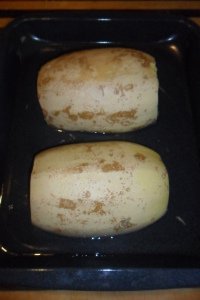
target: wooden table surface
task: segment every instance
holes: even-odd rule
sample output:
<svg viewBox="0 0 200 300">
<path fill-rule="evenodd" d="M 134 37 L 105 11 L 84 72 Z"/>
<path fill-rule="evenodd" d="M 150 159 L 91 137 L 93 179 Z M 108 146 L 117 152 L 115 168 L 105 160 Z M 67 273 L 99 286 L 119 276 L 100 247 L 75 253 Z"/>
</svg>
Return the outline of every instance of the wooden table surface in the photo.
<svg viewBox="0 0 200 300">
<path fill-rule="evenodd" d="M 153 291 L 148 291 L 142 292 L 144 291 L 134 292 L 94 292 L 72 291 L 40 291 L 36 292 L 30 291 L 16 291 L 12 292 L 8 291 L 0 292 L 0 299 L 3 300 L 200 300 L 200 289 L 182 289 L 180 290 L 175 290 Z"/>
<path fill-rule="evenodd" d="M 17 16 L 21 14 L 37 11 L 54 10 L 85 9 L 94 9 L 133 10 L 168 10 L 185 14 L 187 11 L 187 16 L 195 22 L 200 25 L 200 0 L 196 1 L 191 1 L 171 0 L 167 1 L 163 0 L 157 0 L 153 1 L 149 0 L 144 1 L 140 0 L 125 0 L 123 1 L 119 0 L 113 1 L 105 0 L 101 1 L 97 0 L 91 1 L 77 0 L 56 0 L 32 0 L 22 1 L 14 0 L 2 1 L 0 0 L 0 27 L 4 27 Z M 43 299 L 50 300 L 80 300 L 103 300 L 101 299 L 116 300 L 120 299 L 127 300 L 156 300 L 160 299 L 165 300 L 200 300 L 200 287 L 197 289 L 182 289 L 170 290 L 121 292 L 102 292 L 64 291 L 0 291 L 0 299 L 11 300 L 31 300 L 35 299 L 39 300 Z"/>
</svg>

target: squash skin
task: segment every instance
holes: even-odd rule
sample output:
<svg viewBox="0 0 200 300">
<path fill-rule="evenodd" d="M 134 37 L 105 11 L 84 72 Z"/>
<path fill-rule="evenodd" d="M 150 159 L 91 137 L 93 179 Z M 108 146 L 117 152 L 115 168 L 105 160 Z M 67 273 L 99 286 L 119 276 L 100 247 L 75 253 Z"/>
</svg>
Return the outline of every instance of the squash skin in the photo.
<svg viewBox="0 0 200 300">
<path fill-rule="evenodd" d="M 127 48 L 102 48 L 77 51 L 63 55 L 48 62 L 39 69 L 37 84 L 37 91 L 39 103 L 43 113 L 44 118 L 47 124 L 58 129 L 73 131 L 102 132 L 128 132 L 142 128 L 156 122 L 158 114 L 158 88 L 159 84 L 157 76 L 157 71 L 155 59 L 150 55 L 141 51 Z"/>
<path fill-rule="evenodd" d="M 67 236 L 81 237 L 104 236 L 109 236 L 126 233 L 138 230 L 151 224 L 158 220 L 166 213 L 169 199 L 169 180 L 166 168 L 159 155 L 152 150 L 143 146 L 128 142 L 113 141 L 107 142 L 85 143 L 55 147 L 41 152 L 35 158 L 31 175 L 30 192 L 31 220 L 34 225 L 44 230 Z"/>
</svg>

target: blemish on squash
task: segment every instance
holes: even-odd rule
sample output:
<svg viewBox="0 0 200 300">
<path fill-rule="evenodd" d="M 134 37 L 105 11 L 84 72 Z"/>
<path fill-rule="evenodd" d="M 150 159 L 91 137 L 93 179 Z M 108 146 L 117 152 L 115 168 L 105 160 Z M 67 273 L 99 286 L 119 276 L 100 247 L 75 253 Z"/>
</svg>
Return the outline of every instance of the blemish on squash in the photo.
<svg viewBox="0 0 200 300">
<path fill-rule="evenodd" d="M 42 87 L 43 85 L 47 85 L 53 78 L 49 76 L 45 77 L 43 77 L 40 82 L 40 86 Z"/>
<path fill-rule="evenodd" d="M 124 170 L 125 169 L 119 162 L 115 161 L 114 161 L 110 164 L 104 164 L 101 168 L 103 172 L 118 171 Z"/>
<path fill-rule="evenodd" d="M 87 58 L 88 57 L 80 56 L 78 59 L 78 64 L 80 64 L 85 70 L 86 71 L 91 71 L 92 69 L 92 68 Z"/>
<path fill-rule="evenodd" d="M 88 163 L 81 163 L 79 166 L 81 167 L 88 166 L 90 164 Z"/>
<path fill-rule="evenodd" d="M 146 157 L 144 154 L 140 153 L 137 153 L 133 156 L 135 156 L 135 158 L 141 161 L 143 161 L 147 158 Z"/>
<path fill-rule="evenodd" d="M 99 162 L 100 164 L 105 162 L 105 159 L 101 159 Z"/>
<path fill-rule="evenodd" d="M 131 82 L 130 84 L 124 85 L 124 86 L 120 84 L 117 84 L 114 90 L 114 94 L 119 95 L 120 95 L 120 97 L 126 96 L 125 95 L 125 91 L 128 91 L 133 89 L 134 87 L 134 86 Z"/>
<path fill-rule="evenodd" d="M 99 85 L 99 89 L 101 90 L 102 94 L 103 98 L 105 94 L 104 91 L 105 86 L 103 85 Z"/>
<path fill-rule="evenodd" d="M 79 223 L 82 225 L 84 225 L 88 223 L 88 220 L 81 220 Z"/>
<path fill-rule="evenodd" d="M 120 222 L 116 225 L 114 227 L 115 232 L 117 233 L 124 230 L 125 229 L 132 228 L 130 227 L 134 227 L 137 225 L 131 222 L 130 221 L 131 218 L 129 217 L 130 218 L 125 218 L 120 220 Z"/>
<path fill-rule="evenodd" d="M 69 199 L 61 198 L 59 200 L 59 208 L 69 209 L 71 210 L 75 210 L 76 208 L 76 203 L 73 201 Z"/>
<path fill-rule="evenodd" d="M 119 84 L 115 87 L 114 92 L 114 94 L 119 95 L 121 96 L 119 97 L 121 97 L 125 96 L 124 89 L 123 85 Z"/>
<path fill-rule="evenodd" d="M 86 145 L 85 144 L 86 150 L 86 152 L 92 152 L 92 149 L 93 145 L 88 145 L 90 144 Z"/>
<path fill-rule="evenodd" d="M 111 224 L 116 224 L 117 223 L 117 219 L 114 217 L 111 219 L 110 220 Z"/>
<path fill-rule="evenodd" d="M 143 77 L 144 80 L 147 80 L 148 78 L 147 74 L 146 76 L 145 74 Z"/>
<path fill-rule="evenodd" d="M 127 90 L 132 90 L 134 86 L 132 85 L 134 84 L 128 84 L 124 86 L 124 90 L 129 91 Z"/>
<path fill-rule="evenodd" d="M 101 215 L 102 215 L 106 214 L 104 210 L 103 209 L 104 203 L 103 203 L 99 201 L 95 201 L 95 203 L 94 208 L 88 213 L 90 214 L 91 213 L 95 213 Z"/>
<path fill-rule="evenodd" d="M 77 121 L 78 117 L 77 114 L 73 114 L 70 112 L 71 108 L 71 106 L 67 106 L 66 108 L 62 110 L 63 112 L 67 114 L 68 118 L 74 121 Z"/>
<path fill-rule="evenodd" d="M 58 116 L 60 113 L 60 111 L 54 111 L 53 114 L 54 116 Z"/>
<path fill-rule="evenodd" d="M 164 180 L 165 179 L 167 175 L 167 172 L 163 172 L 161 176 Z"/>
<path fill-rule="evenodd" d="M 154 63 L 154 59 L 151 56 L 144 53 L 140 51 L 134 50 L 133 49 L 130 53 L 132 57 L 137 58 L 140 60 L 141 64 L 144 68 L 148 68 L 153 61 Z"/>
<path fill-rule="evenodd" d="M 74 166 L 73 171 L 75 171 L 77 173 L 82 173 L 83 171 L 82 165 L 81 167 L 80 165 L 75 167 Z"/>
<path fill-rule="evenodd" d="M 94 117 L 94 113 L 89 111 L 84 111 L 80 113 L 78 113 L 78 116 L 82 119 L 86 120 L 90 120 Z"/>
<path fill-rule="evenodd" d="M 137 117 L 137 109 L 133 109 L 129 111 L 119 111 L 115 113 L 111 114 L 106 117 L 106 120 L 110 123 L 117 123 L 125 121 L 127 121 L 127 119 L 136 119 Z"/>
<path fill-rule="evenodd" d="M 65 222 L 65 218 L 64 214 L 58 213 L 57 215 L 58 219 L 62 222 L 60 223 L 63 223 Z"/>
<path fill-rule="evenodd" d="M 68 173 L 79 174 L 77 173 L 82 173 L 83 171 L 83 167 L 80 165 L 76 165 L 78 166 L 68 167 L 67 167 L 62 170 L 64 174 L 65 173 L 68 174 Z"/>
<path fill-rule="evenodd" d="M 83 193 L 83 197 L 86 198 L 90 198 L 91 194 L 90 191 L 87 191 Z"/>
</svg>

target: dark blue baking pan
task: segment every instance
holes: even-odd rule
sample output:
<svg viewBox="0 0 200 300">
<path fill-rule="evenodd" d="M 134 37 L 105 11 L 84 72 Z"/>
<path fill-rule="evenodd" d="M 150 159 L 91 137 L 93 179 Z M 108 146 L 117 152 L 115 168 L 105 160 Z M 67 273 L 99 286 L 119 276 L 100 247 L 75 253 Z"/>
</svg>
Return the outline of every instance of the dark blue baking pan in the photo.
<svg viewBox="0 0 200 300">
<path fill-rule="evenodd" d="M 138 290 L 195 287 L 200 287 L 200 171 L 199 167 L 200 121 L 200 31 L 197 26 L 183 17 L 157 13 L 144 13 L 120 11 L 70 11 L 59 13 L 48 13 L 31 15 L 17 19 L 1 32 L 0 41 L 0 177 L 1 185 L 0 226 L 0 289 L 59 289 L 82 290 Z M 159 153 L 168 169 L 170 182 L 170 195 L 168 211 L 165 216 L 155 223 L 137 232 L 111 237 L 72 238 L 58 236 L 35 228 L 30 221 L 29 188 L 30 174 L 35 153 L 41 150 L 57 145 L 103 140 L 125 140 L 135 142 L 151 148 Z M 61 54 L 83 49 L 118 46 L 135 48 L 149 53 L 155 57 L 158 70 L 159 86 L 159 116 L 156 123 L 139 131 L 120 134 L 100 134 L 94 133 L 59 131 L 46 124 L 39 106 L 36 89 L 38 69 L 47 61 Z"/>
</svg>

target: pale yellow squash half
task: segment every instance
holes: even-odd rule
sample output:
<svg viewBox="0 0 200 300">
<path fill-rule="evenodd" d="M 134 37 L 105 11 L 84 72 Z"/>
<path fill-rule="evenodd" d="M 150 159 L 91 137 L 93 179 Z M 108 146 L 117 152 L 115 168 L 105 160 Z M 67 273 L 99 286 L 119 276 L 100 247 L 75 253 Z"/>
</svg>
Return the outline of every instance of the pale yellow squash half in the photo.
<svg viewBox="0 0 200 300">
<path fill-rule="evenodd" d="M 123 48 L 102 48 L 96 49 L 77 51 L 63 55 L 50 61 L 43 65 L 39 71 L 37 83 L 37 87 L 38 99 L 45 119 L 48 124 L 57 128 L 71 131 L 108 132 L 126 132 L 145 127 L 156 121 L 158 114 L 158 82 L 156 64 L 155 59 L 150 55 L 138 50 Z"/>
<path fill-rule="evenodd" d="M 135 231 L 155 222 L 165 214 L 167 210 L 169 194 L 169 182 L 167 170 L 160 157 L 157 153 L 150 149 L 140 145 L 128 142 L 114 141 L 103 142 L 76 144 L 56 147 L 40 152 L 35 158 L 31 175 L 30 190 L 30 196 L 31 218 L 33 224 L 44 230 L 67 236 L 83 237 L 96 236 L 113 235 Z"/>
</svg>

